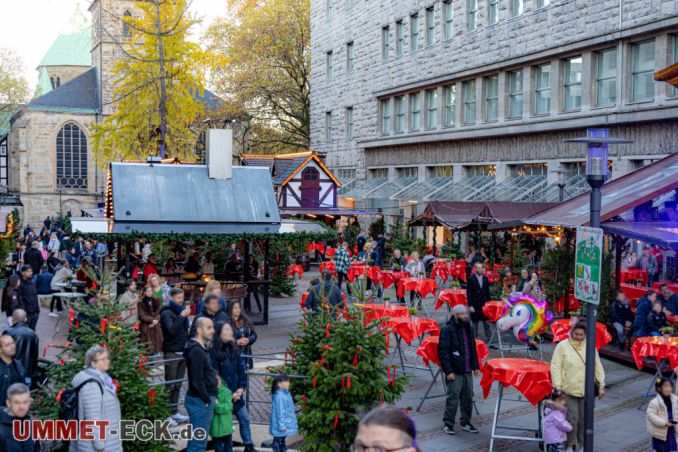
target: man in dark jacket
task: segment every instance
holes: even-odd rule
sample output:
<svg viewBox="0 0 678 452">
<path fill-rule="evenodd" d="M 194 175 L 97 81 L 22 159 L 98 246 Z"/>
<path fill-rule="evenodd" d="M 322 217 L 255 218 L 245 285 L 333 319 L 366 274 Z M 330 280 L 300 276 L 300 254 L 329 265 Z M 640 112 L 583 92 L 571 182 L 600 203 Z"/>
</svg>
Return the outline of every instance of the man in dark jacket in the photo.
<svg viewBox="0 0 678 452">
<path fill-rule="evenodd" d="M 632 324 L 634 319 L 633 313 L 624 293 L 622 290 L 617 291 L 616 297 L 611 306 L 610 311 L 610 320 L 617 333 L 617 341 L 621 348 L 624 346 L 626 339 L 626 329 L 630 330 Z"/>
<path fill-rule="evenodd" d="M 479 370 L 479 364 L 475 344 L 475 338 L 470 323 L 468 309 L 463 305 L 456 305 L 452 311 L 453 315 L 441 330 L 438 348 L 438 352 L 441 369 L 445 377 L 447 385 L 447 396 L 445 412 L 443 417 L 444 427 L 444 434 L 455 435 L 454 425 L 458 407 L 460 407 L 460 423 L 463 430 L 473 433 L 479 432 L 470 422 L 473 405 L 473 373 L 478 374 Z"/>
<path fill-rule="evenodd" d="M 489 323 L 487 318 L 482 311 L 482 308 L 490 298 L 489 280 L 484 274 L 485 271 L 483 265 L 479 262 L 474 263 L 474 269 L 467 281 L 467 298 L 469 310 L 471 314 L 471 319 L 474 325 L 474 331 L 477 338 L 478 334 L 478 324 L 482 322 L 486 341 L 491 338 Z"/>
<path fill-rule="evenodd" d="M 29 376 L 33 379 L 37 366 L 39 347 L 39 338 L 35 331 L 28 327 L 26 323 L 26 312 L 22 309 L 18 309 L 13 312 L 12 317 L 13 325 L 5 332 L 14 339 L 16 352 L 14 358 L 21 362 L 23 368 L 27 371 Z"/>
<path fill-rule="evenodd" d="M 25 452 L 40 452 L 40 443 L 32 439 L 30 434 L 26 440 L 21 441 L 15 438 L 13 432 L 13 423 L 15 420 L 20 421 L 31 421 L 29 414 L 31 403 L 31 397 L 29 388 L 25 385 L 21 383 L 15 383 L 10 386 L 7 391 L 7 406 L 0 410 L 0 451 Z"/>
<path fill-rule="evenodd" d="M 657 294 L 652 290 L 648 290 L 644 296 L 637 301 L 636 306 L 636 313 L 632 328 L 632 335 L 635 337 L 641 337 L 648 336 L 649 332 L 647 329 L 647 318 L 652 309 L 652 303 L 656 300 Z"/>
<path fill-rule="evenodd" d="M 216 325 L 222 323 L 228 322 L 229 320 L 228 314 L 221 309 L 219 297 L 213 294 L 211 294 L 206 296 L 203 302 L 203 309 L 201 313 L 195 317 L 189 332 L 189 338 L 195 337 L 196 333 L 197 320 L 204 317 L 210 319 Z"/>
<path fill-rule="evenodd" d="M 19 360 L 14 359 L 16 352 L 16 348 L 14 340 L 9 334 L 4 334 L 0 336 L 0 406 L 5 405 L 7 395 L 7 391 L 10 386 L 15 383 L 22 383 L 30 386 L 31 381 Z"/>
<path fill-rule="evenodd" d="M 24 264 L 29 265 L 32 269 L 34 275 L 38 275 L 43 264 L 44 264 L 44 260 L 41 253 L 39 249 L 39 241 L 32 241 L 30 248 L 24 254 Z"/>
<path fill-rule="evenodd" d="M 188 339 L 188 317 L 190 313 L 190 308 L 184 305 L 184 293 L 182 289 L 174 288 L 170 292 L 170 302 L 161 311 L 161 326 L 163 337 L 163 349 L 165 364 L 165 381 L 174 381 L 166 387 L 170 394 L 169 396 L 171 419 L 170 423 L 183 423 L 189 419 L 185 416 L 178 412 L 178 403 L 181 387 L 181 381 L 185 376 L 185 362 L 182 358 L 184 349 Z"/>
<path fill-rule="evenodd" d="M 31 266 L 26 264 L 21 268 L 21 282 L 19 287 L 20 303 L 20 307 L 26 311 L 27 315 L 27 325 L 35 331 L 40 312 L 40 308 L 36 283 L 33 280 L 33 271 Z"/>
<path fill-rule="evenodd" d="M 309 290 L 309 294 L 306 300 L 306 308 L 315 312 L 318 312 L 322 307 L 325 302 L 332 307 L 342 307 L 343 301 L 339 287 L 331 281 L 332 275 L 331 271 L 325 269 L 322 274 L 320 283 L 312 286 Z"/>
<path fill-rule="evenodd" d="M 678 295 L 674 294 L 667 284 L 660 284 L 660 293 L 658 297 L 663 304 L 666 314 L 674 315 L 678 314 Z"/>
<path fill-rule="evenodd" d="M 188 376 L 188 387 L 185 398 L 184 404 L 189 416 L 190 422 L 194 429 L 201 428 L 208 432 L 212 420 L 217 392 L 220 383 L 217 372 L 212 366 L 207 350 L 207 346 L 214 336 L 214 324 L 209 318 L 201 317 L 196 320 L 196 336 L 187 343 L 184 351 L 184 355 Z M 208 439 L 206 435 L 203 440 L 191 439 L 188 444 L 187 451 L 194 451 L 205 450 Z"/>
</svg>

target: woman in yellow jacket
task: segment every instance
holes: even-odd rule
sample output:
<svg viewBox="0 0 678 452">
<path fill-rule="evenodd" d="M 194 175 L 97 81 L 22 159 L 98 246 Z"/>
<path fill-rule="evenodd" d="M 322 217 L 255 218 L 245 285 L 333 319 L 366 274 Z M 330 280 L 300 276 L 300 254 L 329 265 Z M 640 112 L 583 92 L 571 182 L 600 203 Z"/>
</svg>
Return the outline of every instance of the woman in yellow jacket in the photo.
<svg viewBox="0 0 678 452">
<path fill-rule="evenodd" d="M 555 348 L 551 363 L 551 378 L 554 389 L 562 390 L 567 395 L 567 407 L 568 419 L 574 427 L 567 435 L 567 450 L 573 449 L 576 444 L 583 448 L 584 440 L 584 411 L 585 375 L 586 323 L 578 322 L 572 329 L 569 338 L 559 343 Z M 595 380 L 599 387 L 599 397 L 603 397 L 605 393 L 605 374 L 596 350 L 595 361 Z"/>
</svg>

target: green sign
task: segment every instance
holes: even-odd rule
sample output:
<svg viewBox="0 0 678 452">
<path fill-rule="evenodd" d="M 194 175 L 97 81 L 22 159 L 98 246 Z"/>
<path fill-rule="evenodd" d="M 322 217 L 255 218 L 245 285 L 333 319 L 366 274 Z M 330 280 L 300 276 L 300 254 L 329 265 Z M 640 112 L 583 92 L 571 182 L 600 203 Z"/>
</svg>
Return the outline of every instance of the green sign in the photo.
<svg viewBox="0 0 678 452">
<path fill-rule="evenodd" d="M 586 302 L 598 305 L 600 301 L 602 257 L 603 251 L 603 232 L 601 228 L 582 227 L 578 227 L 576 237 L 575 276 L 575 282 L 574 294 L 577 299 Z"/>
</svg>

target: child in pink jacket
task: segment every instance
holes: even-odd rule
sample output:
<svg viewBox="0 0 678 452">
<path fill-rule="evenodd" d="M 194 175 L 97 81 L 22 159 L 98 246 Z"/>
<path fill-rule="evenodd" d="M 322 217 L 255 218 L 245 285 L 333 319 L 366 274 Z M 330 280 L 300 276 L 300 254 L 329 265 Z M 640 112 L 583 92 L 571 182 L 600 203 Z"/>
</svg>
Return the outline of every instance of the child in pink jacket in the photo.
<svg viewBox="0 0 678 452">
<path fill-rule="evenodd" d="M 544 427 L 543 431 L 544 437 L 544 442 L 547 446 L 547 452 L 564 452 L 565 450 L 568 432 L 572 431 L 572 425 L 567 419 L 566 396 L 564 392 L 560 390 L 554 390 L 549 399 L 545 400 L 544 423 Z"/>
</svg>

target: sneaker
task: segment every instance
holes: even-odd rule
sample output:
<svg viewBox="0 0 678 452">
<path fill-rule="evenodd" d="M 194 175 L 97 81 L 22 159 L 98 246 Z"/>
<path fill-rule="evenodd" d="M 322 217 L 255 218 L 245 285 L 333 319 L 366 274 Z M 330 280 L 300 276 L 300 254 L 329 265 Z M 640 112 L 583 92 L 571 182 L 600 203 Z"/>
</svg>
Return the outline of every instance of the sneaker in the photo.
<svg viewBox="0 0 678 452">
<path fill-rule="evenodd" d="M 456 434 L 453 428 L 454 427 L 444 426 L 443 432 L 446 434 L 450 435 L 454 435 Z"/>
<path fill-rule="evenodd" d="M 172 414 L 171 419 L 180 424 L 180 423 L 184 423 L 188 421 L 189 420 L 188 416 L 183 415 L 179 413 L 177 413 L 173 415 Z"/>
<path fill-rule="evenodd" d="M 472 433 L 478 433 L 479 431 L 478 429 L 471 424 L 470 423 L 463 426 L 462 425 L 462 430 Z"/>
<path fill-rule="evenodd" d="M 173 428 L 178 426 L 178 424 L 171 416 L 167 419 L 168 423 L 168 428 L 172 429 Z"/>
<path fill-rule="evenodd" d="M 58 318 L 59 316 L 58 314 L 54 312 L 50 312 L 49 315 L 49 317 L 53 317 Z"/>
</svg>

